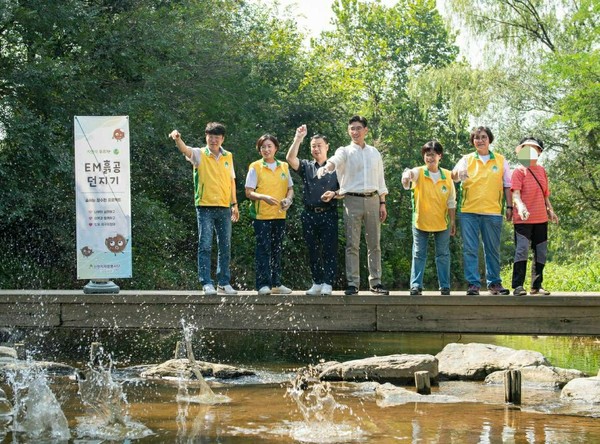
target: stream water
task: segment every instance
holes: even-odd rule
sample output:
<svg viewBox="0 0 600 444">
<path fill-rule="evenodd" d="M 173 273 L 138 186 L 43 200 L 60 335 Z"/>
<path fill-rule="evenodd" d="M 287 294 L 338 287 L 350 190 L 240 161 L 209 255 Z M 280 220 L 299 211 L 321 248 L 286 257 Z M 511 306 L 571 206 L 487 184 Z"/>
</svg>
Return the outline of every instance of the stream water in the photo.
<svg viewBox="0 0 600 444">
<path fill-rule="evenodd" d="M 600 443 L 600 420 L 597 415 L 564 408 L 559 397 L 560 391 L 524 389 L 521 407 L 504 404 L 504 387 L 485 385 L 479 382 L 441 382 L 439 387 L 433 387 L 432 400 L 439 395 L 455 396 L 459 401 L 448 403 L 390 400 L 375 395 L 373 383 L 320 383 L 314 380 L 300 388 L 297 369 L 320 360 L 345 360 L 396 353 L 437 353 L 448 342 L 483 342 L 539 351 L 546 355 L 554 365 L 582 370 L 597 375 L 600 345 L 597 338 L 553 338 L 502 336 L 464 336 L 377 334 L 348 335 L 344 334 L 298 335 L 276 334 L 248 335 L 199 332 L 195 340 L 197 360 L 214 360 L 254 370 L 256 375 L 233 380 L 205 379 L 217 398 L 227 402 L 209 403 L 194 402 L 194 393 L 201 393 L 203 383 L 173 380 L 146 380 L 124 367 L 143 362 L 159 362 L 160 356 L 136 356 L 116 346 L 124 337 L 114 338 L 114 355 L 122 358 L 121 365 L 116 358 L 112 369 L 103 369 L 97 378 L 104 381 L 94 399 L 82 395 L 81 382 L 72 376 L 47 376 L 46 384 L 55 398 L 53 416 L 63 418 L 55 411 L 58 404 L 66 419 L 70 436 L 59 435 L 31 435 L 27 433 L 27 418 L 19 416 L 20 430 L 13 430 L 9 419 L 0 416 L 0 443 L 72 442 L 77 443 L 292 443 L 309 442 L 322 443 L 366 442 L 375 443 Z M 5 378 L 0 383 L 9 400 L 14 400 L 15 385 Z M 50 396 L 44 388 L 44 381 L 35 373 L 35 391 Z M 163 341 L 149 341 L 162 350 L 169 341 L 163 337 Z M 139 349 L 148 352 L 154 347 L 138 342 Z M 82 370 L 86 362 L 68 361 Z M 110 350 L 111 338 L 104 338 L 105 349 Z M 52 348 L 45 344 L 47 355 L 56 355 Z M 98 412 L 106 412 L 113 420 L 108 421 Z M 38 337 L 35 342 L 39 348 L 43 341 Z M 71 352 L 78 353 L 77 347 L 71 347 Z M 34 402 L 47 402 L 44 397 Z M 59 356 L 43 356 L 52 360 Z M 139 336 L 129 340 L 141 341 Z"/>
</svg>

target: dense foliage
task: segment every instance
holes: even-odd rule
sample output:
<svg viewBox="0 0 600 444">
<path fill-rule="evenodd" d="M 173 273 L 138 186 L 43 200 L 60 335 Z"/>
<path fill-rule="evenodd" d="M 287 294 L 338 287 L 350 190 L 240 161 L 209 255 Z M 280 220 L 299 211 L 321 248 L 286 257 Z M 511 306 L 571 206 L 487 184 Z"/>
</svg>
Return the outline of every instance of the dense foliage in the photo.
<svg viewBox="0 0 600 444">
<path fill-rule="evenodd" d="M 236 0 L 66 0 L 58 3 L 35 0 L 4 0 L 0 15 L 0 239 L 5 247 L 0 259 L 0 288 L 82 288 L 75 274 L 75 221 L 72 124 L 74 115 L 129 115 L 131 136 L 134 278 L 117 282 L 123 288 L 152 289 L 198 288 L 196 265 L 196 224 L 190 167 L 166 135 L 177 127 L 188 145 L 201 146 L 206 121 L 223 121 L 229 130 L 224 144 L 235 156 L 239 202 L 243 202 L 243 186 L 247 165 L 258 157 L 253 143 L 265 131 L 277 135 L 282 144 L 278 157 L 283 159 L 297 126 L 306 123 L 310 132 L 328 134 L 332 149 L 347 143 L 346 124 L 349 115 L 361 112 L 371 121 L 370 141 L 383 153 L 390 196 L 389 217 L 382 234 L 385 284 L 391 288 L 407 288 L 410 269 L 410 195 L 400 187 L 400 173 L 405 167 L 420 165 L 420 145 L 435 137 L 447 150 L 441 165 L 447 169 L 468 150 L 467 138 L 470 121 L 488 112 L 494 103 L 473 98 L 458 112 L 460 94 L 431 89 L 444 81 L 444 72 L 467 73 L 469 79 L 481 80 L 481 94 L 513 81 L 501 67 L 480 72 L 456 61 L 459 52 L 432 0 L 399 0 L 394 7 L 384 7 L 379 1 L 337 0 L 334 4 L 334 27 L 307 45 L 292 19 L 281 19 L 275 10 L 256 3 Z M 509 145 L 524 131 L 542 127 L 554 154 L 551 163 L 558 207 L 564 215 L 565 230 L 555 235 L 551 249 L 591 242 L 598 217 L 589 225 L 587 215 L 600 213 L 597 181 L 598 163 L 585 161 L 598 157 L 598 80 L 597 27 L 590 27 L 599 10 L 595 1 L 587 1 L 587 9 L 569 10 L 560 24 L 552 23 L 547 35 L 562 36 L 540 58 L 539 68 L 523 79 L 533 91 L 529 96 L 514 87 L 515 99 L 499 102 L 507 121 L 488 120 L 487 124 L 499 129 L 500 140 Z M 289 213 L 283 283 L 302 289 L 311 281 L 299 221 L 301 207 L 299 196 Z M 253 288 L 254 238 L 245 203 L 241 203 L 241 219 L 233 228 L 232 274 L 236 287 Z M 536 113 L 536 128 L 521 124 L 518 135 L 508 132 L 525 103 L 533 103 L 547 114 Z M 460 242 L 452 240 L 454 283 L 462 282 Z M 507 228 L 502 260 L 510 262 L 513 245 Z M 432 262 L 425 280 L 435 287 L 435 268 Z M 343 251 L 340 247 L 339 286 L 343 286 Z M 452 83 L 458 88 L 465 77 L 457 75 Z M 306 142 L 299 155 L 310 156 Z M 429 76 L 428 86 L 414 86 Z M 542 14 L 537 20 L 558 20 Z M 577 154 L 574 163 L 565 151 Z"/>
</svg>

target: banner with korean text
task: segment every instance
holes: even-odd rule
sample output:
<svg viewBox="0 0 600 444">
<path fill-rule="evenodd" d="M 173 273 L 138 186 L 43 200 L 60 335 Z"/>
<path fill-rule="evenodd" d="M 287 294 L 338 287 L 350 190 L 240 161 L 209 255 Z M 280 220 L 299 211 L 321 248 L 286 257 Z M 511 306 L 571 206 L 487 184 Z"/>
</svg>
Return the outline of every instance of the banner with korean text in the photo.
<svg viewBox="0 0 600 444">
<path fill-rule="evenodd" d="M 97 279 L 130 278 L 132 274 L 130 171 L 129 116 L 74 116 L 75 167 L 77 230 L 77 279 Z"/>
</svg>

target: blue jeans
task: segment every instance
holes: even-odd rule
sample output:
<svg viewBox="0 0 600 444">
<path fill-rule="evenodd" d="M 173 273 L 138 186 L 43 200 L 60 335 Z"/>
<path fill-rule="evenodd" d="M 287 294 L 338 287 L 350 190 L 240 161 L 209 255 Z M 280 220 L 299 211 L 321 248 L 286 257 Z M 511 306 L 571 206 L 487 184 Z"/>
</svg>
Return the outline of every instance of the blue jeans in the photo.
<svg viewBox="0 0 600 444">
<path fill-rule="evenodd" d="M 196 206 L 199 238 L 198 249 L 198 261 L 199 279 L 202 285 L 213 284 L 211 277 L 211 262 L 213 231 L 216 235 L 218 254 L 216 274 L 219 286 L 230 285 L 230 261 L 231 239 L 231 209 L 228 207 L 208 207 Z"/>
<path fill-rule="evenodd" d="M 449 246 L 450 236 L 450 229 L 437 232 L 429 232 L 420 230 L 413 226 L 412 230 L 413 236 L 411 279 L 410 287 L 423 289 L 423 279 L 427 256 L 428 239 L 430 234 L 433 234 L 435 242 L 435 258 L 439 287 L 440 289 L 445 288 L 450 288 L 450 250 Z"/>
<path fill-rule="evenodd" d="M 282 267 L 281 263 L 283 246 L 283 239 L 285 232 L 285 219 L 276 219 L 272 220 L 253 220 L 256 241 L 255 254 L 256 280 L 256 290 L 266 286 L 271 288 L 281 286 L 281 273 Z"/>
<path fill-rule="evenodd" d="M 318 213 L 308 210 L 303 211 L 301 215 L 304 236 L 309 254 L 309 258 L 313 283 L 318 284 L 326 283 L 332 286 L 335 278 L 337 263 L 338 235 L 338 216 L 337 209 L 330 210 Z"/>
<path fill-rule="evenodd" d="M 480 235 L 483 242 L 485 263 L 486 280 L 488 288 L 491 284 L 501 284 L 500 271 L 500 242 L 503 219 L 501 215 L 483 215 L 471 213 L 461 213 L 459 217 L 463 247 L 464 275 L 469 285 L 481 286 L 481 277 L 479 271 L 479 243 Z"/>
</svg>

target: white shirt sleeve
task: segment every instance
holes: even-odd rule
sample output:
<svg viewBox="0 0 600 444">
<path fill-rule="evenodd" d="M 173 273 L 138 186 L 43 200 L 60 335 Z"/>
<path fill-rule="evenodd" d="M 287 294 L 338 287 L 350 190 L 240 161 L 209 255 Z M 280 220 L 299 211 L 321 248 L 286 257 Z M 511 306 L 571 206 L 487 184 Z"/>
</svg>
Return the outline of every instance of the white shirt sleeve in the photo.
<svg viewBox="0 0 600 444">
<path fill-rule="evenodd" d="M 183 156 L 191 163 L 192 163 L 194 167 L 198 168 L 200 164 L 201 160 L 201 152 L 200 148 L 192 147 L 191 146 L 192 155 L 191 157 Z"/>
<path fill-rule="evenodd" d="M 412 169 L 411 170 L 411 182 L 416 183 L 418 180 L 420 176 L 420 167 L 416 167 Z"/>
<path fill-rule="evenodd" d="M 504 164 L 503 169 L 504 167 L 503 180 L 503 187 L 506 188 L 510 188 L 511 186 L 512 171 L 508 162 L 505 157 L 504 162 Z"/>
<path fill-rule="evenodd" d="M 341 167 L 343 167 L 343 165 L 346 159 L 346 153 L 347 155 L 345 148 L 347 147 L 339 147 L 336 151 L 334 155 L 327 160 L 332 163 L 334 166 L 334 171 Z"/>
<path fill-rule="evenodd" d="M 467 168 L 467 161 L 466 156 L 463 156 L 457 163 L 453 169 L 453 172 L 461 170 L 466 170 Z"/>
<path fill-rule="evenodd" d="M 450 190 L 450 194 L 447 203 L 447 208 L 451 209 L 455 209 L 456 207 L 456 191 L 453 182 Z"/>
<path fill-rule="evenodd" d="M 257 176 L 256 172 L 254 168 L 250 168 L 248 172 L 246 177 L 245 188 L 247 188 L 256 189 L 257 183 Z"/>
<path fill-rule="evenodd" d="M 380 196 L 388 194 L 388 190 L 385 182 L 384 171 L 383 160 L 380 153 L 377 150 L 377 152 L 379 159 L 378 183 L 378 185 L 377 190 Z"/>
</svg>

